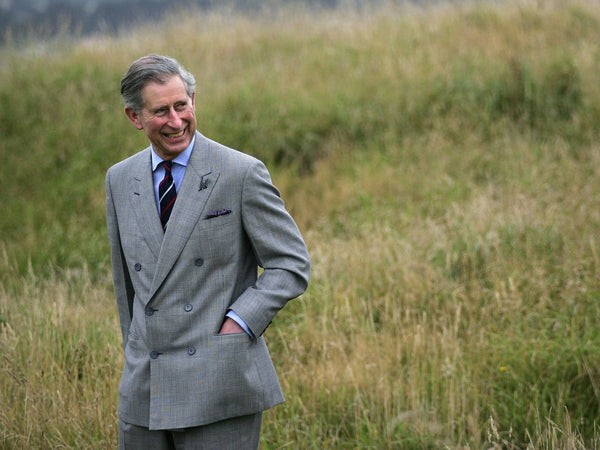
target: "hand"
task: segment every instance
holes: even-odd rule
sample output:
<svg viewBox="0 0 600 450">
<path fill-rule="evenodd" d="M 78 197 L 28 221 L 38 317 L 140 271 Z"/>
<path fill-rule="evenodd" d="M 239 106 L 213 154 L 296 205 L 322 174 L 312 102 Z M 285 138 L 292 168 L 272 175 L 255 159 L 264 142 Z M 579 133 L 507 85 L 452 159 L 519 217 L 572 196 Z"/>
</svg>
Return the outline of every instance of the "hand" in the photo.
<svg viewBox="0 0 600 450">
<path fill-rule="evenodd" d="M 245 332 L 241 326 L 231 318 L 227 317 L 223 323 L 223 324 L 219 332 L 219 334 L 228 334 L 241 333 L 245 333 Z"/>
</svg>

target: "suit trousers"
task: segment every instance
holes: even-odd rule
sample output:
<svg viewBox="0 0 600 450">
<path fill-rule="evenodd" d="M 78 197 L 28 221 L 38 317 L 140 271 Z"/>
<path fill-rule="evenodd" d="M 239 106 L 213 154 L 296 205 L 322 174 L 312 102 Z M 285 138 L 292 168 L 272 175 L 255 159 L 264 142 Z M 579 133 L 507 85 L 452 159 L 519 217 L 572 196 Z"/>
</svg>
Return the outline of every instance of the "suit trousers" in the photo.
<svg viewBox="0 0 600 450">
<path fill-rule="evenodd" d="M 215 449 L 230 450 L 258 450 L 262 420 L 262 411 L 260 413 L 232 418 L 202 426 L 177 430 L 151 430 L 147 428 L 119 421 L 119 450 L 211 450 Z"/>
</svg>

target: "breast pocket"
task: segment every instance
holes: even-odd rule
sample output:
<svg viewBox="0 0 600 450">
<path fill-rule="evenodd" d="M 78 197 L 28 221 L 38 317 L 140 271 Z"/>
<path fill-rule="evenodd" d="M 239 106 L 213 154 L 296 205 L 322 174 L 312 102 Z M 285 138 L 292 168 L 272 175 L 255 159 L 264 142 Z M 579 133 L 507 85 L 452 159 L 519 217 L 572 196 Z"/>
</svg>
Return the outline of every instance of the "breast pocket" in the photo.
<svg viewBox="0 0 600 450">
<path fill-rule="evenodd" d="M 238 247 L 238 243 L 241 235 L 241 227 L 236 217 L 232 214 L 203 220 L 201 224 L 196 230 L 196 237 L 207 250 L 207 256 L 213 261 L 220 263 L 224 263 L 228 262 L 234 258 Z"/>
</svg>

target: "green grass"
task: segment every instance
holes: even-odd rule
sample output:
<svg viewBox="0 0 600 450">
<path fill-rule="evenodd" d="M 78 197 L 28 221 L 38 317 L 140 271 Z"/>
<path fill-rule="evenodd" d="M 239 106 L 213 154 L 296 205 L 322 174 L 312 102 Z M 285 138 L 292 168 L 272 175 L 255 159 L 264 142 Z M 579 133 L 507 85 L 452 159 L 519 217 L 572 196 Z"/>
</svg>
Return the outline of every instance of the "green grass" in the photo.
<svg viewBox="0 0 600 450">
<path fill-rule="evenodd" d="M 0 448 L 113 448 L 116 443 L 116 398 L 122 358 L 104 220 L 104 174 L 109 166 L 147 145 L 144 135 L 135 131 L 124 116 L 118 92 L 120 77 L 132 60 L 145 53 L 160 52 L 179 58 L 198 77 L 197 110 L 199 128 L 205 135 L 264 159 L 305 237 L 314 263 L 308 293 L 281 311 L 267 337 L 288 401 L 265 414 L 263 448 L 351 449 L 496 448 L 584 449 L 600 447 L 600 221 L 599 72 L 600 8 L 593 2 L 578 1 L 525 3 L 508 1 L 418 8 L 388 6 L 356 13 L 344 9 L 316 14 L 282 11 L 276 20 L 265 17 L 175 15 L 153 29 L 138 29 L 114 38 L 102 37 L 0 48 L 0 145 L 3 206 L 0 232 Z"/>
</svg>

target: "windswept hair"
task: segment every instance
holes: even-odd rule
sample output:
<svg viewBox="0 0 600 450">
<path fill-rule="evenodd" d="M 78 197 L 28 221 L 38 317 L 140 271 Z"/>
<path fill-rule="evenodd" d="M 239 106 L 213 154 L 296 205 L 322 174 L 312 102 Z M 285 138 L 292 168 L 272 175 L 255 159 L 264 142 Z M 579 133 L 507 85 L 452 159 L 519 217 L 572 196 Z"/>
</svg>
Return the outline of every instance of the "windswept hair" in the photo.
<svg viewBox="0 0 600 450">
<path fill-rule="evenodd" d="M 189 72 L 174 59 L 166 56 L 158 55 L 147 55 L 133 62 L 126 73 L 121 80 L 121 93 L 125 106 L 130 108 L 139 113 L 144 105 L 142 93 L 143 88 L 152 81 L 161 84 L 165 84 L 173 76 L 178 75 L 183 81 L 188 95 L 190 98 L 195 91 L 196 82 L 193 75 Z"/>
</svg>

